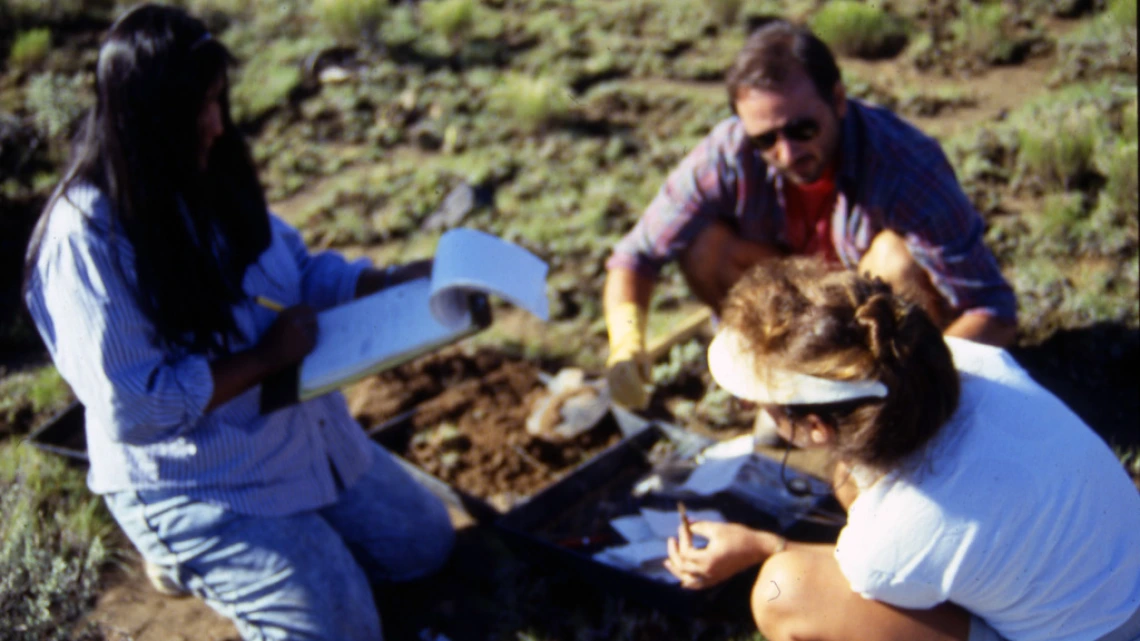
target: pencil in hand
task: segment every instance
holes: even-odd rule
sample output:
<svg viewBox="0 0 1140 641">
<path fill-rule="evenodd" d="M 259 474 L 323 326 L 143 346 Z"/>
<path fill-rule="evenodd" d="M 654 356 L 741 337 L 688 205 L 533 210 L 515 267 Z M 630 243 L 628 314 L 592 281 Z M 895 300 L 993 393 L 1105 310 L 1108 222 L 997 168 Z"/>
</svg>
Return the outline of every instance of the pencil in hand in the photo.
<svg viewBox="0 0 1140 641">
<path fill-rule="evenodd" d="M 680 519 L 680 524 L 686 537 L 690 542 L 693 541 L 690 522 L 688 518 L 686 510 L 682 502 L 678 501 L 677 508 Z"/>
<path fill-rule="evenodd" d="M 284 305 L 266 297 L 262 296 L 256 296 L 254 299 L 256 303 L 275 312 L 279 313 L 285 310 Z"/>
</svg>

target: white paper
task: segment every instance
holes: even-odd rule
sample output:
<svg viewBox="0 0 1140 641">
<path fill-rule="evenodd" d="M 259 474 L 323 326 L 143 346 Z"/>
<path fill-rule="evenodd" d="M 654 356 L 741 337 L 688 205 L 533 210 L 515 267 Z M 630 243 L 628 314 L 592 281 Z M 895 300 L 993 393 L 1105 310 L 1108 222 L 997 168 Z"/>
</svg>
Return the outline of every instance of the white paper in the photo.
<svg viewBox="0 0 1140 641">
<path fill-rule="evenodd" d="M 660 561 L 668 556 L 666 541 L 659 539 L 649 540 L 607 548 L 595 554 L 594 558 L 607 564 L 630 569 L 640 568 L 644 564 L 656 560 Z"/>
<path fill-rule="evenodd" d="M 545 280 L 548 269 L 544 262 L 524 249 L 485 233 L 467 229 L 455 229 L 447 232 L 439 239 L 431 276 L 407 282 L 319 313 L 317 346 L 301 363 L 299 397 L 305 400 L 387 366 L 435 349 L 461 336 L 472 324 L 468 295 L 475 291 L 497 295 L 531 312 L 543 320 L 549 319 Z"/>
<path fill-rule="evenodd" d="M 681 488 L 687 491 L 703 496 L 710 496 L 730 488 L 752 454 L 730 458 L 719 458 L 707 460 L 695 468 Z"/>
<path fill-rule="evenodd" d="M 750 455 L 754 453 L 755 449 L 755 440 L 752 434 L 746 434 L 735 438 L 719 442 L 703 450 L 697 460 L 701 462 L 717 459 L 727 459 Z"/>
<path fill-rule="evenodd" d="M 431 313 L 427 304 L 431 285 L 426 277 L 391 287 L 377 295 L 361 298 L 318 314 L 318 344 L 302 363 L 300 372 L 303 387 L 309 389 L 323 388 L 350 377 L 360 370 L 398 355 L 413 345 L 429 344 L 446 340 L 453 330 L 439 322 Z M 465 309 L 466 322 L 470 322 L 470 312 Z"/>
<path fill-rule="evenodd" d="M 546 321 L 549 317 L 546 289 L 546 278 L 548 267 L 543 261 L 524 249 L 489 234 L 474 229 L 452 229 L 440 237 L 432 270 L 432 290 L 430 300 L 432 315 L 445 326 L 453 327 L 463 322 L 462 314 L 467 310 L 467 294 L 474 291 L 492 293 Z"/>
<path fill-rule="evenodd" d="M 628 542 L 639 542 L 655 538 L 656 535 L 645 518 L 640 515 L 630 515 L 611 520 L 610 525 Z"/>
<path fill-rule="evenodd" d="M 673 584 L 680 584 L 680 579 L 674 575 L 662 565 L 644 569 L 640 573 L 646 577 L 661 582 Z"/>
<path fill-rule="evenodd" d="M 641 508 L 641 514 L 656 537 L 662 540 L 677 536 L 680 525 L 680 514 L 676 511 L 657 510 L 648 508 Z M 725 522 L 724 517 L 716 510 L 693 510 L 687 512 L 690 523 L 701 521 Z"/>
</svg>

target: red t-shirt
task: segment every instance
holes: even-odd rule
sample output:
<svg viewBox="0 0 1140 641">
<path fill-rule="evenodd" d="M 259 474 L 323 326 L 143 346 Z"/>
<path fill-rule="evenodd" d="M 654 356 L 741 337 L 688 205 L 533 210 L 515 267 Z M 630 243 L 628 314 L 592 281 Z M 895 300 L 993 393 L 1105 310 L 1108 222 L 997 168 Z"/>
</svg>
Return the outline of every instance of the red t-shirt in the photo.
<svg viewBox="0 0 1140 641">
<path fill-rule="evenodd" d="M 794 254 L 821 256 L 832 262 L 839 262 L 831 237 L 830 222 L 834 208 L 836 195 L 835 168 L 833 164 L 828 166 L 818 180 L 810 184 L 798 185 L 789 180 L 784 180 L 784 191 L 786 222 L 786 236 Z"/>
</svg>

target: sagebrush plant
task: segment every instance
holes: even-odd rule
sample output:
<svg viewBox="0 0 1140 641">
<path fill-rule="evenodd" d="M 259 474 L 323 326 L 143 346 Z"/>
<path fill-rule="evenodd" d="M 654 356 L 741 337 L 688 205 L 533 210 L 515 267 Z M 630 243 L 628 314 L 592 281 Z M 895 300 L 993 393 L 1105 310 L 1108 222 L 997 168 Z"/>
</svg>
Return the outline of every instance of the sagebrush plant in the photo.
<svg viewBox="0 0 1140 641">
<path fill-rule="evenodd" d="M 69 76 L 47 72 L 33 76 L 26 85 L 25 106 L 32 115 L 32 121 L 40 131 L 50 138 L 56 138 L 71 131 L 80 117 L 92 103 L 92 93 L 90 83 L 83 75 Z"/>
<path fill-rule="evenodd" d="M 421 20 L 425 28 L 447 39 L 452 46 L 459 46 L 471 34 L 477 18 L 478 4 L 476 0 L 431 0 L 420 4 Z"/>
<path fill-rule="evenodd" d="M 567 115 L 570 109 L 570 90 L 566 85 L 551 77 L 536 77 L 515 73 L 510 73 L 503 77 L 502 81 L 492 89 L 488 104 L 492 110 L 512 118 L 520 127 L 529 131 L 534 131 L 552 124 Z"/>
<path fill-rule="evenodd" d="M 66 21 L 86 17 L 101 19 L 107 19 L 115 9 L 117 0 L 3 0 L 0 4 L 0 18 L 7 16 L 14 21 L 23 22 Z"/>
<path fill-rule="evenodd" d="M 312 5 L 321 23 L 329 33 L 344 43 L 373 43 L 376 39 L 377 33 L 389 10 L 389 0 L 318 0 Z"/>
<path fill-rule="evenodd" d="M 1103 115 L 1095 104 L 1079 104 L 1027 113 L 1020 132 L 1019 164 L 1023 171 L 1041 180 L 1047 188 L 1067 189 L 1073 186 L 1075 181 L 1094 169 L 1096 149 L 1104 136 Z M 1042 127 L 1041 122 L 1049 122 L 1050 126 Z"/>
<path fill-rule="evenodd" d="M 233 116 L 239 122 L 255 120 L 288 103 L 290 93 L 300 85 L 302 79 L 300 60 L 320 44 L 319 40 L 291 39 L 277 41 L 259 50 L 241 65 L 232 80 L 231 101 Z"/>
<path fill-rule="evenodd" d="M 1137 25 L 1138 9 L 1138 4 L 1136 0 L 1110 0 L 1107 9 L 1107 14 L 1122 27 L 1131 27 L 1135 29 Z"/>
<path fill-rule="evenodd" d="M 62 410 L 74 397 L 70 388 L 60 375 L 54 366 L 49 365 L 34 370 L 8 375 L 0 381 L 0 420 L 11 423 L 19 412 L 27 411 L 34 416 L 41 416 Z"/>
<path fill-rule="evenodd" d="M 739 17 L 744 4 L 744 0 L 706 0 L 707 4 L 707 9 L 711 17 L 718 23 L 722 25 L 727 26 L 734 24 Z"/>
<path fill-rule="evenodd" d="M 1006 23 L 1008 11 L 1004 4 L 1000 2 L 976 4 L 968 0 L 960 0 L 958 4 L 959 16 L 952 23 L 950 27 L 957 48 L 969 55 L 989 63 L 997 63 L 1009 61 L 1013 55 L 1016 45 L 1015 41 L 1008 35 Z"/>
<path fill-rule="evenodd" d="M 809 24 L 813 32 L 838 52 L 849 55 L 872 58 L 889 57 L 899 52 L 907 42 L 908 28 L 902 19 L 875 6 L 854 0 L 836 0 L 821 7 L 812 17 Z"/>
<path fill-rule="evenodd" d="M 1058 61 L 1051 76 L 1051 82 L 1069 82 L 1109 77 L 1119 74 L 1134 77 L 1137 71 L 1137 0 L 1112 0 L 1104 12 L 1080 24 L 1060 37 L 1057 44 Z"/>
<path fill-rule="evenodd" d="M 71 638 L 72 631 L 93 603 L 101 568 L 112 556 L 108 538 L 114 525 L 101 500 L 87 490 L 81 470 L 71 468 L 61 459 L 9 441 L 0 444 L 0 512 L 5 516 L 0 523 L 0 630 L 9 631 L 14 635 L 6 638 L 53 641 Z"/>
<path fill-rule="evenodd" d="M 1113 450 L 1117 457 L 1121 462 L 1126 472 L 1132 479 L 1138 490 L 1140 490 L 1140 447 L 1130 447 L 1114 446 Z"/>
<path fill-rule="evenodd" d="M 10 68 L 25 69 L 37 65 L 46 59 L 51 47 L 51 32 L 49 28 L 39 28 L 22 32 L 17 35 L 10 50 L 8 60 Z"/>
</svg>

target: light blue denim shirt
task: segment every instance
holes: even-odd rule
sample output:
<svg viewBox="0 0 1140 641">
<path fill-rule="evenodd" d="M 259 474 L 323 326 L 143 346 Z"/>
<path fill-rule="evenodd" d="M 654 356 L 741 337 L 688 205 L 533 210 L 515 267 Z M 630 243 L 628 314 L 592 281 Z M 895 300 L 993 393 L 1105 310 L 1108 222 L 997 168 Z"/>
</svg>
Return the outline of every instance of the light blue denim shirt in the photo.
<svg viewBox="0 0 1140 641">
<path fill-rule="evenodd" d="M 349 486 L 372 464 L 368 437 L 350 415 L 339 391 L 264 415 L 259 412 L 261 386 L 256 386 L 208 413 L 205 409 L 214 390 L 207 356 L 173 349 L 161 342 L 154 327 L 138 305 L 133 249 L 110 215 L 110 202 L 95 187 L 77 186 L 55 203 L 26 298 L 29 310 L 57 368 L 85 407 L 90 489 L 98 494 L 132 490 L 167 490 L 250 515 L 286 515 L 327 505 L 336 499 L 335 473 Z M 350 263 L 334 252 L 310 254 L 296 230 L 271 215 L 272 244 L 246 272 L 242 286 L 248 297 L 233 308 L 239 332 L 249 340 L 234 343 L 235 352 L 253 346 L 273 322 L 277 314 L 254 303 L 253 297 L 261 295 L 290 306 L 304 302 L 319 310 L 350 300 L 366 260 Z"/>
</svg>

